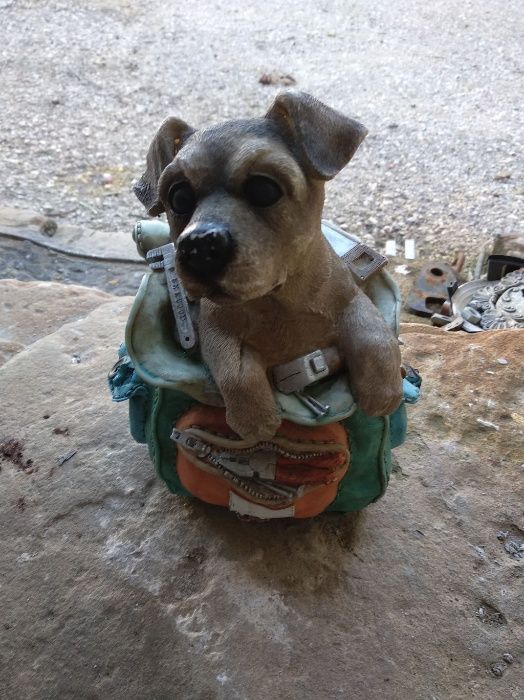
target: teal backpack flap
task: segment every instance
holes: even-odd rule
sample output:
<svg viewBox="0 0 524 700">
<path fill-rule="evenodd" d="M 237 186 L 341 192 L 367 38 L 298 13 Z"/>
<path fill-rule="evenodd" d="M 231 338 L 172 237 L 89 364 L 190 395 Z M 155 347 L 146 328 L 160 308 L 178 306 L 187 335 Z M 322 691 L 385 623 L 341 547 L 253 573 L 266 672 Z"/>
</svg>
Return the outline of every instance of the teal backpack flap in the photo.
<svg viewBox="0 0 524 700">
<path fill-rule="evenodd" d="M 113 401 L 118 402 L 129 401 L 129 422 L 131 435 L 137 443 L 147 443 L 146 430 L 147 418 L 151 412 L 154 389 L 140 378 L 136 371 L 133 363 L 127 352 L 126 346 L 122 343 L 118 351 L 118 359 L 108 375 L 108 382 Z"/>
<path fill-rule="evenodd" d="M 174 423 L 193 406 L 198 402 L 192 397 L 180 391 L 165 389 L 148 385 L 137 373 L 124 343 L 120 345 L 118 354 L 119 358 L 108 375 L 108 382 L 113 401 L 118 402 L 129 401 L 129 424 L 131 436 L 138 443 L 147 444 L 150 457 L 158 473 L 172 492 L 182 495 L 189 495 L 181 484 L 176 471 L 176 447 L 170 437 Z"/>
<path fill-rule="evenodd" d="M 223 405 L 223 402 L 212 377 L 198 354 L 193 355 L 184 351 L 177 344 L 173 328 L 172 312 L 165 277 L 161 272 L 146 273 L 142 281 L 131 310 L 126 327 L 126 346 L 137 373 L 144 381 L 151 386 L 178 391 L 188 394 L 196 400 L 209 405 Z"/>
</svg>

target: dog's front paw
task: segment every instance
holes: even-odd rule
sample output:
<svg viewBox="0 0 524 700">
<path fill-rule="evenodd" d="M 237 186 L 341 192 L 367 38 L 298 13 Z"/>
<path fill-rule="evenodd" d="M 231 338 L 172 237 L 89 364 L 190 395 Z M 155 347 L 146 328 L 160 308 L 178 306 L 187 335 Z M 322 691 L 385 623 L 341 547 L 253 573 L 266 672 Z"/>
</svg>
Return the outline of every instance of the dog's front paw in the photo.
<svg viewBox="0 0 524 700">
<path fill-rule="evenodd" d="M 401 380 L 399 371 L 399 378 L 378 384 L 365 384 L 359 386 L 359 382 L 356 383 L 355 390 L 358 406 L 369 416 L 387 416 L 394 412 L 399 406 L 403 398 L 402 380 Z"/>
<path fill-rule="evenodd" d="M 237 405 L 233 407 L 227 407 L 226 412 L 226 420 L 228 424 L 241 438 L 254 444 L 260 442 L 269 440 L 274 437 L 281 423 L 282 419 L 276 406 L 262 406 L 254 400 L 252 405 L 248 406 L 244 405 Z"/>
<path fill-rule="evenodd" d="M 357 365 L 361 369 L 350 377 L 351 387 L 358 405 L 368 416 L 383 416 L 390 415 L 398 408 L 403 398 L 403 390 L 400 366 L 400 356 L 397 345 L 392 347 L 392 356 L 385 365 L 378 362 L 378 352 L 372 360 L 370 355 Z"/>
</svg>

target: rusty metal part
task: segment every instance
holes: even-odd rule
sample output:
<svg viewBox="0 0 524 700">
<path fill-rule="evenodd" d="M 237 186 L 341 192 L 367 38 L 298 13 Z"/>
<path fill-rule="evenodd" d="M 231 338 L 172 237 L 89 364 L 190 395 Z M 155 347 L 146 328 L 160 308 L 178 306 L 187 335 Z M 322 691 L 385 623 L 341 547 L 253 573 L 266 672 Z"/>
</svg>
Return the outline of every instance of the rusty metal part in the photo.
<svg viewBox="0 0 524 700">
<path fill-rule="evenodd" d="M 417 315 L 429 317 L 436 313 L 440 313 L 442 306 L 448 299 L 448 285 L 458 282 L 458 276 L 457 271 L 453 266 L 446 263 L 434 262 L 424 266 L 416 279 L 408 297 L 406 304 L 406 308 L 412 313 Z"/>
<path fill-rule="evenodd" d="M 446 301 L 442 306 L 440 312 L 440 314 L 445 316 L 450 317 L 452 316 L 451 303 L 451 301 Z"/>
</svg>

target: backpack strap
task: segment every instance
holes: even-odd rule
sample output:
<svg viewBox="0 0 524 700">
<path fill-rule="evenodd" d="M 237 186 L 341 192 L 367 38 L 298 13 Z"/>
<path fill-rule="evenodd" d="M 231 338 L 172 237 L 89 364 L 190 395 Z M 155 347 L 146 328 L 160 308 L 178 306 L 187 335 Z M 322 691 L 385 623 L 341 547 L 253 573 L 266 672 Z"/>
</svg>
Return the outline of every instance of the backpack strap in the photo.
<svg viewBox="0 0 524 700">
<path fill-rule="evenodd" d="M 297 358 L 289 362 L 275 366 L 271 369 L 274 385 L 280 391 L 287 394 L 301 391 L 306 387 L 322 379 L 338 372 L 343 364 L 343 360 L 338 350 L 334 345 L 323 350 L 319 349 Z"/>
</svg>

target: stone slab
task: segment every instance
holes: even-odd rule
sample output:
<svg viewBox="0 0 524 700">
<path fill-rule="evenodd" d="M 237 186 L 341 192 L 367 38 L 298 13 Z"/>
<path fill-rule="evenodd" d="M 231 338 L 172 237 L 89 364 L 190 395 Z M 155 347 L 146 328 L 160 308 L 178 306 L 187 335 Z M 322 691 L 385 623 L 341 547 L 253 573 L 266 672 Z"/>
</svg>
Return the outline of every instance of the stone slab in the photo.
<svg viewBox="0 0 524 700">
<path fill-rule="evenodd" d="M 408 443 L 396 450 L 396 470 L 385 498 L 356 516 L 325 515 L 308 522 L 245 523 L 223 510 L 171 495 L 156 478 L 144 447 L 130 441 L 125 406 L 110 403 L 105 384 L 129 309 L 129 299 L 112 300 L 29 345 L 0 369 L 0 389 L 3 407 L 1 439 L 15 441 L 20 451 L 0 462 L 0 578 L 3 602 L 0 635 L 0 686 L 2 699 L 51 698 L 304 699 L 519 698 L 523 656 L 522 561 L 506 545 L 522 541 L 522 412 L 521 331 L 501 331 L 470 336 L 439 331 L 405 334 L 404 357 L 424 373 L 424 398 L 410 412 Z M 497 429 L 479 425 L 477 418 L 493 423 Z M 502 658 L 511 653 L 512 665 Z"/>
<path fill-rule="evenodd" d="M 25 282 L 9 279 L 0 281 L 0 365 L 18 352 L 38 339 L 60 328 L 64 323 L 81 318 L 99 305 L 112 299 L 112 295 L 92 288 L 70 285 L 64 289 L 64 285 L 51 282 Z"/>
</svg>

